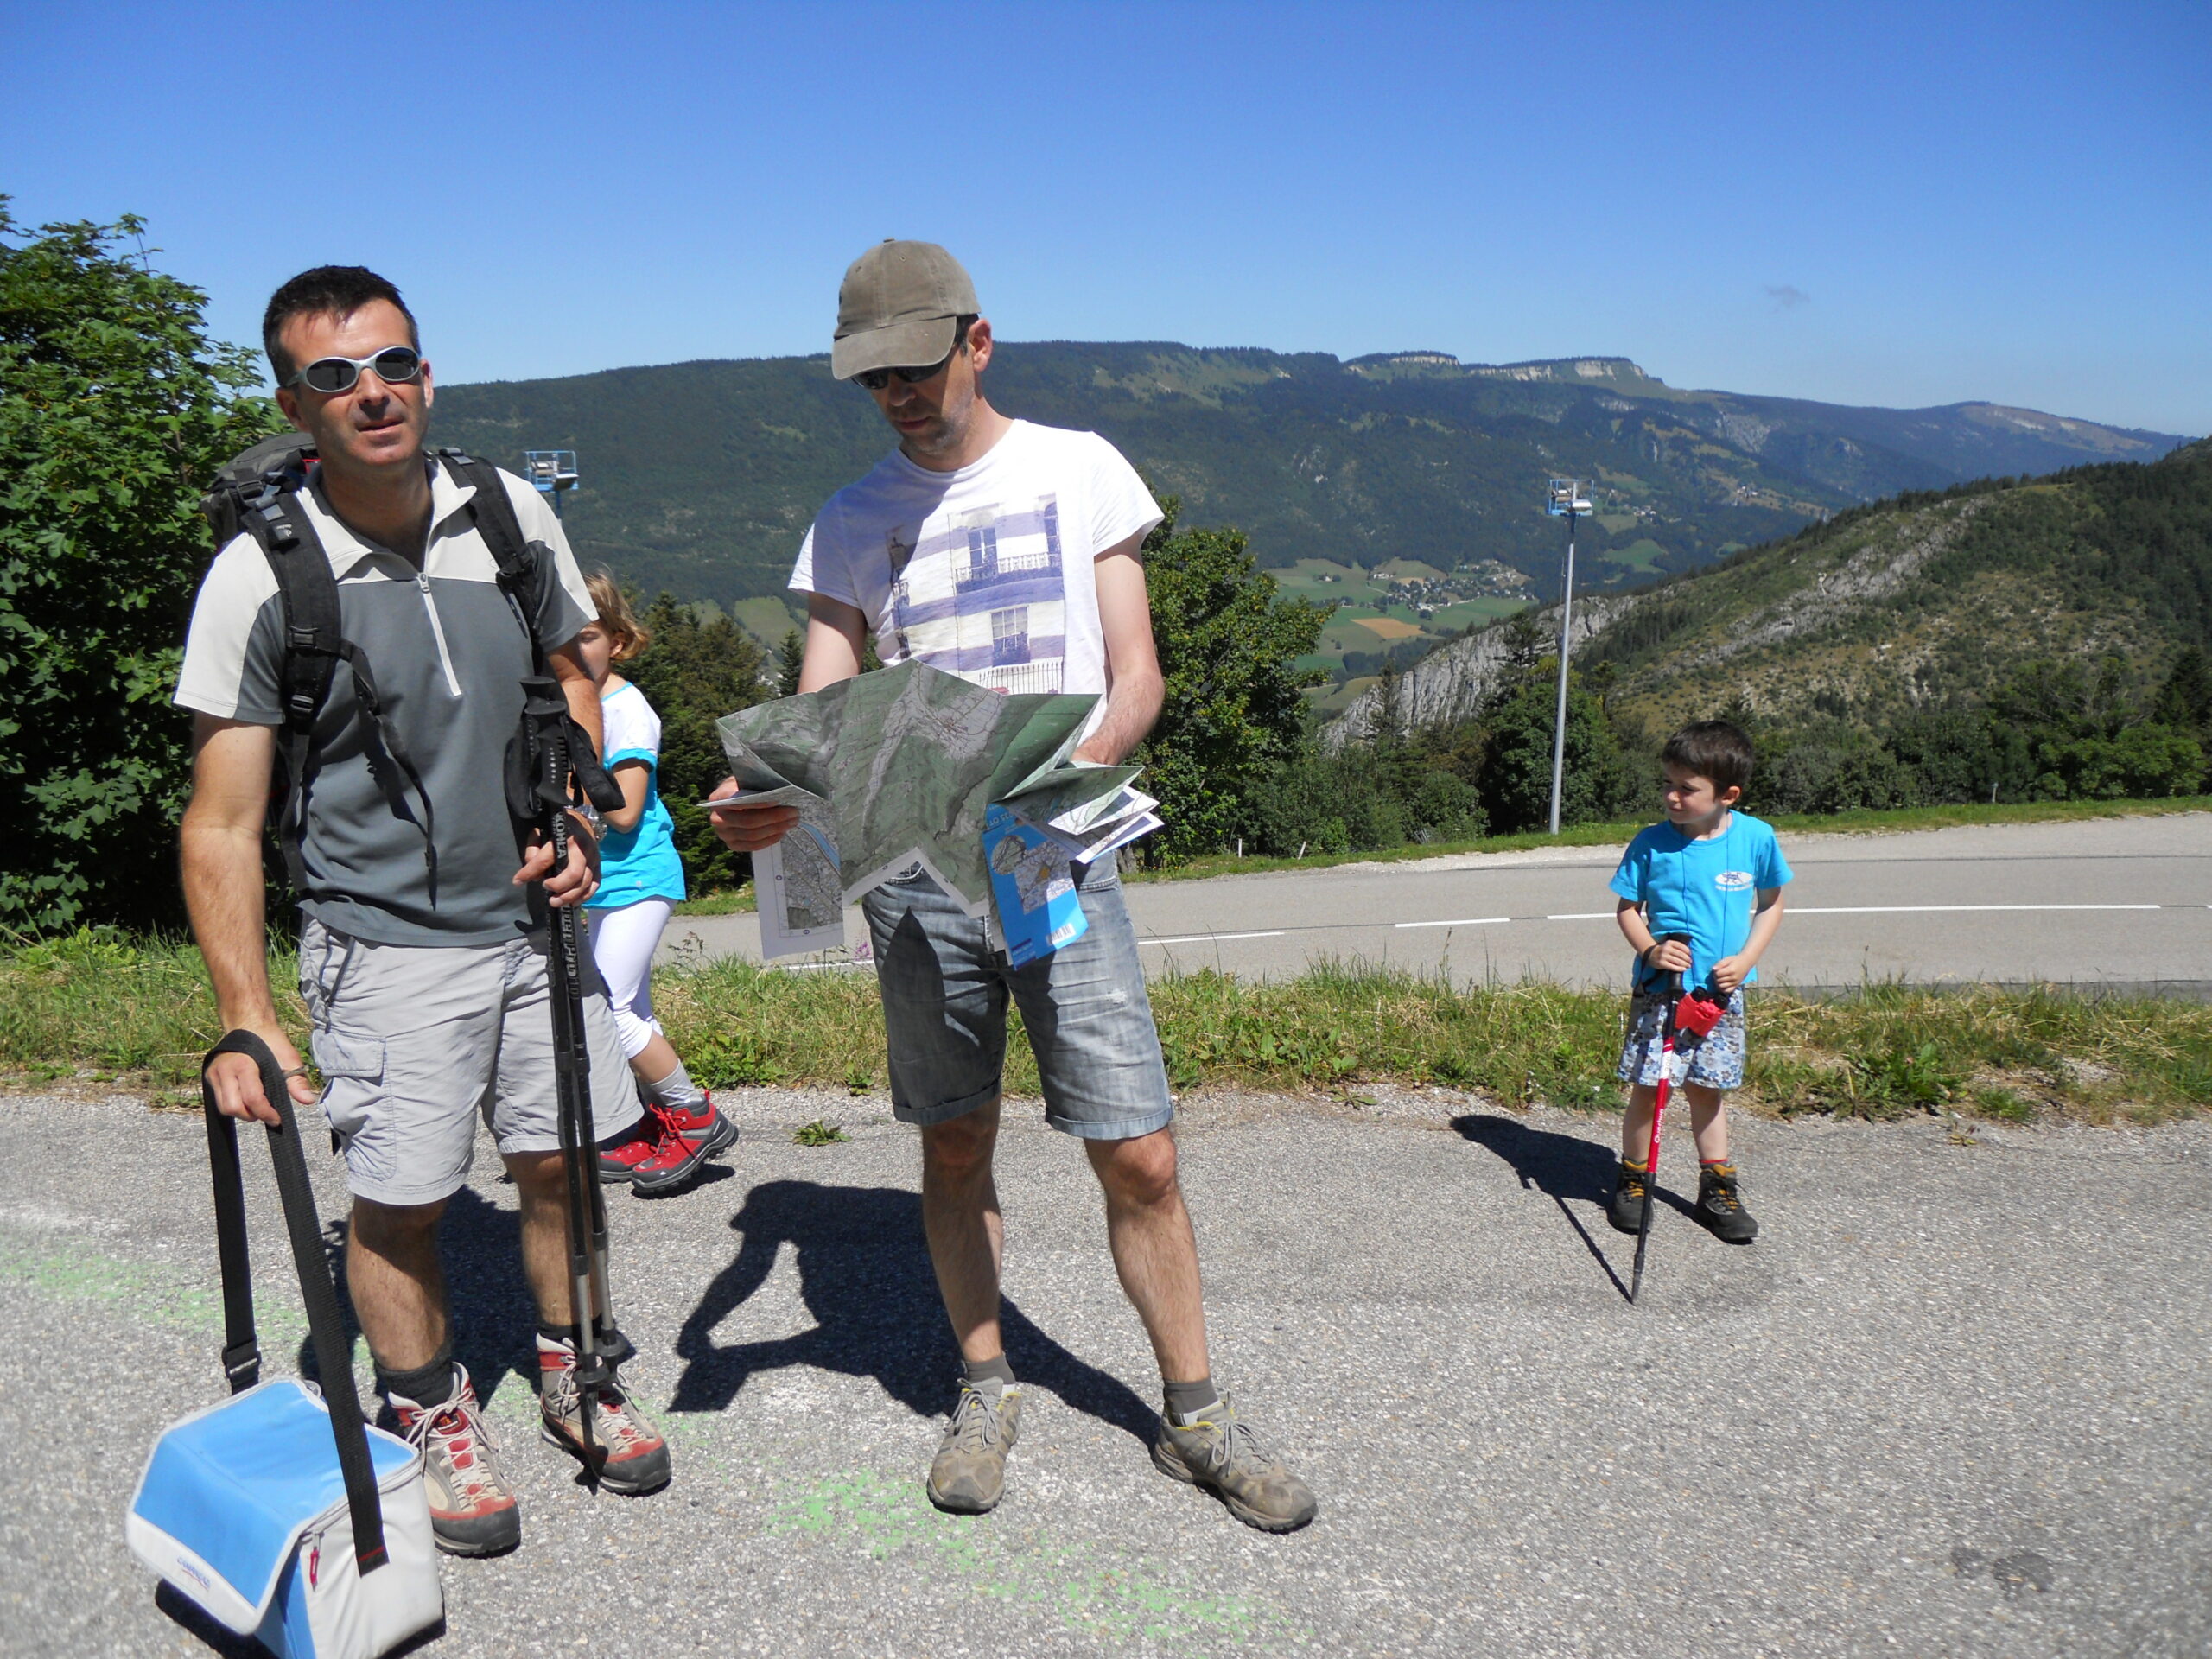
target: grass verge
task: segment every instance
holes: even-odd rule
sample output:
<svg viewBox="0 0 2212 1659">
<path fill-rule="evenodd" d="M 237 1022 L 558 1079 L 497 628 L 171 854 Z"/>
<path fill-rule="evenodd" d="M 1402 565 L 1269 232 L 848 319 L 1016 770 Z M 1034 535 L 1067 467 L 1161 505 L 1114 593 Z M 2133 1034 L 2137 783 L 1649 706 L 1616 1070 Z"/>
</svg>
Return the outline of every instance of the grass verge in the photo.
<svg viewBox="0 0 2212 1659">
<path fill-rule="evenodd" d="M 1948 992 L 1873 985 L 1853 998 L 1807 1001 L 1777 990 L 1753 997 L 1745 1105 L 1778 1114 L 1829 1112 L 1878 1120 L 1935 1110 L 2018 1122 L 2055 1115 L 2089 1122 L 2156 1122 L 2212 1103 L 2212 1006 L 2165 1001 L 1982 988 Z M 1477 1091 L 1509 1103 L 1612 1109 L 1623 1004 L 1616 995 L 1539 983 L 1468 988 L 1361 964 L 1320 965 L 1294 982 L 1248 982 L 1211 972 L 1161 977 L 1149 989 L 1172 1080 L 1179 1090 L 1224 1084 L 1283 1090 L 1342 1090 L 1370 1083 L 1429 1083 Z M 133 942 L 89 931 L 0 952 L 0 1064 L 21 1083 L 47 1083 L 87 1070 L 181 1104 L 194 1099 L 196 1060 L 219 1033 L 198 952 L 168 941 Z M 868 975 L 781 972 L 728 959 L 656 976 L 657 1009 L 694 1076 L 714 1088 L 785 1082 L 866 1090 L 884 1077 L 884 1034 L 876 984 Z M 1035 1093 L 1036 1070 L 1025 1038 L 1010 1045 L 1007 1082 L 1014 1093 Z M 279 1009 L 296 1039 L 304 1039 L 304 1010 L 287 991 Z M 289 987 L 293 964 L 279 957 L 271 978 Z"/>
<path fill-rule="evenodd" d="M 1886 834 L 1970 825 L 2064 822 L 2126 817 L 2212 811 L 2212 795 L 2153 800 L 2080 801 L 1948 805 L 1821 815 L 1782 814 L 1766 820 L 1783 834 Z M 1325 868 L 1354 862 L 1399 862 L 1464 853 L 1497 853 L 1551 848 L 1622 845 L 1658 817 L 1621 822 L 1565 827 L 1559 836 L 1534 832 L 1404 846 L 1376 851 L 1312 855 L 1305 858 L 1208 855 L 1160 869 L 1139 872 L 1125 879 L 1135 880 L 1183 880 L 1235 874 Z"/>
</svg>

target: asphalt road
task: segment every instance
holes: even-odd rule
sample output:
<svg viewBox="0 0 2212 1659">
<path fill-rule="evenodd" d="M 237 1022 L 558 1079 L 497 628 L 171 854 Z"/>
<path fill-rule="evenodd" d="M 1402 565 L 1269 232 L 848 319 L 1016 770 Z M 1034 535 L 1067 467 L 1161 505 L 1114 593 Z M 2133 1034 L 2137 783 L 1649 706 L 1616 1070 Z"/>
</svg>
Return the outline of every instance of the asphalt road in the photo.
<svg viewBox="0 0 2212 1659">
<path fill-rule="evenodd" d="M 1951 829 L 1897 835 L 1789 836 L 1783 844 L 1797 877 L 1786 892 L 1787 919 L 1761 967 L 1762 982 L 1813 987 L 1856 986 L 1869 979 L 1940 983 L 2048 982 L 2212 993 L 2212 816 L 2195 815 Z M 1480 855 L 1128 886 L 1128 900 L 1151 972 L 1217 968 L 1248 978 L 1294 976 L 1318 958 L 1359 958 L 1472 982 L 1530 978 L 1624 988 L 1630 958 L 1614 923 L 1608 883 L 1618 847 Z M 663 950 L 759 956 L 754 918 L 677 918 Z M 847 937 L 862 937 L 852 911 Z"/>
<path fill-rule="evenodd" d="M 462 1356 L 490 1396 L 525 1510 L 525 1543 L 507 1560 L 445 1564 L 450 1655 L 854 1654 L 2199 1655 L 2212 1648 L 2212 1123 L 2145 1131 L 1991 1129 L 1959 1146 L 1939 1126 L 1742 1125 L 1739 1157 L 1766 1233 L 1748 1250 L 1720 1247 L 1672 1208 L 1660 1216 L 1643 1306 L 1618 1292 L 1630 1253 L 1599 1215 L 1608 1120 L 1503 1116 L 1438 1090 L 1383 1093 L 1365 1110 L 1236 1096 L 1192 1103 L 1184 1128 L 1186 1180 L 1201 1230 L 1218 1376 L 1319 1491 L 1319 1521 L 1288 1539 L 1256 1535 L 1149 1467 L 1150 1366 L 1104 1252 L 1099 1204 L 1075 1148 L 1016 1109 L 1002 1151 L 1012 1351 L 1030 1398 L 1007 1503 L 984 1520 L 938 1516 L 919 1493 L 953 1364 L 918 1237 L 913 1141 L 876 1100 L 759 1090 L 729 1100 L 748 1127 L 728 1176 L 677 1199 L 616 1203 L 618 1306 L 641 1352 L 629 1372 L 676 1448 L 677 1483 L 650 1499 L 593 1498 L 533 1433 L 512 1193 L 481 1168 L 448 1222 Z M 219 1395 L 219 1320 L 199 1123 L 130 1101 L 0 1100 L 0 1651 L 137 1656 L 201 1653 L 122 1546 L 120 1516 L 159 1427 Z M 266 1344 L 283 1361 L 302 1337 L 264 1158 L 250 1147 Z M 822 1115 L 850 1127 L 849 1144 L 799 1148 L 789 1127 Z M 335 1166 L 310 1148 L 327 1213 L 337 1214 Z"/>
</svg>

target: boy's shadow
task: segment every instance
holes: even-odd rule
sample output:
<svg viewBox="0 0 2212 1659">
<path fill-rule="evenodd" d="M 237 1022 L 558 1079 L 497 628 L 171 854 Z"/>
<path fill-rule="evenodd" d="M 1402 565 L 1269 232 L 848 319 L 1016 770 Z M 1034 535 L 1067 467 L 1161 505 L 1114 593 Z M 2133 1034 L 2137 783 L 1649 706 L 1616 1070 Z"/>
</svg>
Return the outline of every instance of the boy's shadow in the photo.
<svg viewBox="0 0 2212 1659">
<path fill-rule="evenodd" d="M 671 1400 L 671 1411 L 712 1411 L 726 1408 L 757 1373 L 800 1364 L 855 1376 L 868 1376 L 918 1415 L 938 1415 L 948 1408 L 955 1358 L 923 1234 L 919 1197 L 901 1189 L 846 1187 L 787 1179 L 755 1185 L 730 1224 L 743 1238 L 736 1259 L 715 1277 L 682 1328 L 676 1350 L 685 1364 Z M 1071 1406 L 1148 1441 L 1156 1426 L 1154 1412 L 1122 1382 L 1076 1357 L 1040 1330 L 1008 1299 L 1002 1301 L 1001 1321 L 1007 1356 L 1025 1386 L 1049 1389 Z M 773 1340 L 717 1346 L 715 1328 L 760 1288 L 786 1241 L 795 1247 L 803 1301 L 817 1322 L 810 1331 Z"/>
<path fill-rule="evenodd" d="M 1573 1136 L 1534 1128 L 1513 1118 L 1488 1114 L 1470 1114 L 1453 1119 L 1452 1127 L 1465 1138 L 1496 1154 L 1514 1170 L 1524 1190 L 1541 1191 L 1552 1198 L 1624 1300 L 1630 1291 L 1569 1203 L 1584 1203 L 1602 1210 L 1608 1199 L 1619 1166 L 1616 1154 L 1608 1147 Z M 1687 1217 L 1694 1217 L 1691 1205 L 1661 1185 L 1655 1185 L 1654 1196 Z"/>
</svg>

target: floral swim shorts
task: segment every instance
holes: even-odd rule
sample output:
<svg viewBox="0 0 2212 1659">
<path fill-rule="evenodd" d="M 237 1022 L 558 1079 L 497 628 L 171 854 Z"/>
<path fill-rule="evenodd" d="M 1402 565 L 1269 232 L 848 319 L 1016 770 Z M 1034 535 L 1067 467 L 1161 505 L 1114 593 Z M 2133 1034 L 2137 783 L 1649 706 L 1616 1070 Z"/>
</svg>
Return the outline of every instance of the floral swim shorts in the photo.
<svg viewBox="0 0 2212 1659">
<path fill-rule="evenodd" d="M 1727 1000 L 1721 1020 L 1702 1041 L 1692 1040 L 1689 1065 L 1681 1081 L 1723 1091 L 1742 1087 L 1745 1052 L 1745 993 L 1740 986 Z M 1630 999 L 1627 1034 L 1616 1073 L 1620 1081 L 1647 1086 L 1657 1084 L 1667 1020 L 1676 1000 L 1655 994 L 1637 994 Z"/>
</svg>

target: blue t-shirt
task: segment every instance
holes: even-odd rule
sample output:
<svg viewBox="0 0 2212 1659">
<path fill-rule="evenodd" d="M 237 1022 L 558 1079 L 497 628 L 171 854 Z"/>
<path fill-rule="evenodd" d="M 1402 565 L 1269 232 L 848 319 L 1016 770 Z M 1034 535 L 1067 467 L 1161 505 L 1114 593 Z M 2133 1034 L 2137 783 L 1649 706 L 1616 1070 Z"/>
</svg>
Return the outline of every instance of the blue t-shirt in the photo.
<svg viewBox="0 0 2212 1659">
<path fill-rule="evenodd" d="M 660 737 L 660 721 L 641 691 L 628 683 L 601 696 L 605 764 L 611 772 L 620 762 L 643 760 L 648 770 L 645 808 L 635 829 L 626 834 L 607 830 L 601 841 L 601 880 L 586 908 L 613 910 L 649 898 L 680 901 L 687 896 L 683 872 L 674 842 L 672 819 L 658 791 L 657 760 Z"/>
<path fill-rule="evenodd" d="M 1610 886 L 1620 898 L 1640 903 L 1655 939 L 1680 931 L 1690 935 L 1694 968 L 1684 982 L 1693 988 L 1706 984 L 1716 961 L 1739 952 L 1748 941 L 1758 891 L 1789 884 L 1793 876 L 1770 825 L 1747 814 L 1732 810 L 1721 833 L 1704 840 L 1689 838 L 1668 822 L 1643 830 L 1628 846 Z M 1662 976 L 1639 961 L 1635 984 L 1639 990 L 1654 988 Z"/>
</svg>

